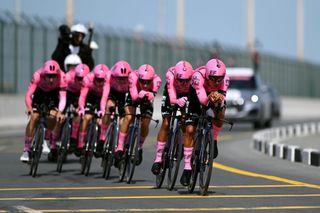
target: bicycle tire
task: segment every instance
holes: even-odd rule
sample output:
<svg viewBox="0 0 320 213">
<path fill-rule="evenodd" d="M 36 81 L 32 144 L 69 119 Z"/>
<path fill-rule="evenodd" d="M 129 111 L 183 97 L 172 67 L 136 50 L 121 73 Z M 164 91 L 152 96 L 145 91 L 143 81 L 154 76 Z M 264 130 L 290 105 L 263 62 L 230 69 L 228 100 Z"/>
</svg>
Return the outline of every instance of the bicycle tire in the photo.
<svg viewBox="0 0 320 213">
<path fill-rule="evenodd" d="M 86 163 L 85 176 L 88 176 L 90 172 L 91 165 L 94 151 L 94 146 L 96 145 L 97 141 L 97 128 L 96 124 L 93 124 L 93 126 L 91 126 L 91 133 L 89 139 L 90 137 L 88 153 Z"/>
<path fill-rule="evenodd" d="M 103 162 L 104 160 L 103 167 L 103 176 L 106 180 L 109 178 L 111 169 L 113 162 L 114 144 L 115 140 L 115 133 L 116 127 L 115 129 L 115 124 L 111 124 L 107 132 L 107 137 L 108 141 L 105 144 L 105 148 L 104 157 Z"/>
<path fill-rule="evenodd" d="M 32 158 L 30 168 L 30 175 L 32 175 L 32 177 L 35 177 L 37 174 L 38 167 L 40 158 L 41 158 L 42 149 L 42 145 L 44 137 L 44 130 L 42 127 L 38 126 L 36 130 L 35 138 L 33 142 L 35 143 L 32 145 L 33 149 L 32 154 Z"/>
<path fill-rule="evenodd" d="M 167 189 L 169 190 L 173 190 L 178 176 L 180 164 L 182 158 L 183 152 L 183 147 L 182 140 L 183 134 L 181 129 L 180 126 L 177 126 L 172 136 L 173 141 L 171 141 L 170 145 L 169 154 L 168 173 L 168 185 Z"/>
<path fill-rule="evenodd" d="M 122 159 L 120 160 L 119 165 L 119 180 L 120 182 L 124 181 L 125 175 L 126 177 L 126 173 L 129 157 L 129 149 L 131 137 L 130 131 L 131 132 L 133 128 L 133 125 L 130 125 L 129 128 L 128 135 L 125 142 L 124 151 L 124 155 Z"/>
<path fill-rule="evenodd" d="M 63 127 L 61 135 L 61 144 L 58 150 L 57 165 L 57 172 L 59 173 L 63 172 L 62 171 L 63 164 L 66 158 L 67 154 L 68 145 L 70 137 L 71 128 L 69 122 L 66 122 Z"/>
<path fill-rule="evenodd" d="M 129 157 L 127 167 L 127 178 L 126 182 L 129 184 L 131 183 L 134 173 L 136 165 L 138 153 L 138 147 L 140 139 L 140 131 L 141 131 L 140 127 L 136 128 L 133 128 L 132 132 L 131 133 L 131 139 L 129 149 Z"/>
<path fill-rule="evenodd" d="M 205 195 L 207 194 L 209 185 L 210 183 L 213 166 L 213 159 L 214 149 L 213 142 L 213 138 L 211 130 L 209 131 L 207 131 L 207 132 L 203 140 L 203 141 L 200 153 L 200 171 L 199 180 L 200 194 L 204 196 Z"/>
<path fill-rule="evenodd" d="M 200 142 L 201 144 L 202 137 L 201 132 L 200 134 L 196 136 L 196 143 L 194 147 L 195 147 L 192 154 L 192 161 L 191 163 L 192 169 L 190 183 L 188 186 L 188 191 L 189 193 L 193 193 L 197 181 L 199 170 L 199 154 L 200 150 L 198 150 L 199 144 Z"/>
</svg>

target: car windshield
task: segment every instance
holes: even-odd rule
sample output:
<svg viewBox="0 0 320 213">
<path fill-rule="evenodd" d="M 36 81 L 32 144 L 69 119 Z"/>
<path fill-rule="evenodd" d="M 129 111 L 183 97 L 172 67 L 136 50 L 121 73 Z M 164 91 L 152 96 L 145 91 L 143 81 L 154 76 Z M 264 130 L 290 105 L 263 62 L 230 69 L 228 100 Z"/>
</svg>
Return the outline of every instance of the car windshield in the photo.
<svg viewBox="0 0 320 213">
<path fill-rule="evenodd" d="M 257 89 L 257 86 L 254 77 L 234 77 L 230 79 L 230 83 L 229 88 L 234 89 L 247 89 L 252 90 Z"/>
</svg>

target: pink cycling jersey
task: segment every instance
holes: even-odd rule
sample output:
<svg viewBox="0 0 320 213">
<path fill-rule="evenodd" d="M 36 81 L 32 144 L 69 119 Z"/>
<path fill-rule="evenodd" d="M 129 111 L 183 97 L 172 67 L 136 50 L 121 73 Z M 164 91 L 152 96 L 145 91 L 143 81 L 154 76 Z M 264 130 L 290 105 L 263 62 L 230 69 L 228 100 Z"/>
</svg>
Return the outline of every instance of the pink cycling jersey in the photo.
<svg viewBox="0 0 320 213">
<path fill-rule="evenodd" d="M 73 69 L 69 70 L 66 74 L 67 87 L 67 91 L 74 92 L 72 93 L 76 93 L 80 92 L 81 88 L 83 84 L 81 83 L 76 82 L 75 79 L 75 71 L 76 70 Z"/>
<path fill-rule="evenodd" d="M 59 104 L 58 108 L 61 113 L 64 109 L 66 104 L 66 92 L 65 90 L 67 86 L 66 78 L 65 74 L 61 71 L 59 73 L 57 78 L 55 78 L 52 84 L 48 84 L 44 77 L 46 76 L 42 73 L 42 68 L 40 68 L 34 73 L 27 90 L 25 97 L 25 104 L 27 108 L 28 109 L 32 108 L 32 97 L 36 89 L 39 88 L 44 91 L 47 92 L 60 88 L 59 97 Z"/>
<path fill-rule="evenodd" d="M 208 99 L 207 94 L 214 91 L 222 91 L 226 93 L 229 86 L 229 77 L 226 75 L 223 81 L 217 85 L 213 82 L 210 81 L 205 78 L 205 74 L 206 70 L 205 71 L 205 66 L 201 66 L 195 70 L 195 72 L 192 77 L 192 81 L 191 83 L 192 87 L 196 90 L 197 96 L 199 100 L 202 105 L 207 105 L 209 100 Z"/>
<path fill-rule="evenodd" d="M 182 84 L 177 81 L 174 75 L 175 69 L 175 67 L 170 67 L 167 72 L 166 75 L 166 81 L 168 93 L 169 94 L 170 104 L 175 104 L 177 100 L 177 93 L 184 93 L 182 94 L 188 93 L 189 88 L 190 84 Z"/>
<path fill-rule="evenodd" d="M 138 81 L 138 72 L 137 70 L 132 72 L 129 75 L 129 89 L 132 100 L 135 101 L 138 99 L 138 95 L 139 93 L 142 89 L 139 84 Z M 147 89 L 146 92 L 150 92 L 157 93 L 159 89 L 161 86 L 161 79 L 156 73 L 152 81 L 152 82 Z"/>
<path fill-rule="evenodd" d="M 94 73 L 90 72 L 92 73 L 87 74 L 83 80 L 83 86 L 81 89 L 79 100 L 79 105 L 80 109 L 84 109 L 86 98 L 89 91 L 94 95 L 98 97 L 101 97 L 100 106 L 100 110 L 103 111 L 105 110 L 107 100 L 109 95 L 110 89 L 110 80 L 111 74 L 112 73 L 108 72 L 103 85 L 104 86 L 98 87 L 94 84 Z"/>
</svg>

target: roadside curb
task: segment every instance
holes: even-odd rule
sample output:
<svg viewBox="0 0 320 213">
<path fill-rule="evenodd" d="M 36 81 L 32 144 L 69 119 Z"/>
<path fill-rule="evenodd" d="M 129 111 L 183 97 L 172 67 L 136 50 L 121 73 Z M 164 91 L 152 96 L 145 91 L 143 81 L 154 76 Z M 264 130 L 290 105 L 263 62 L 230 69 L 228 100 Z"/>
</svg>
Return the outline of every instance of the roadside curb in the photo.
<svg viewBox="0 0 320 213">
<path fill-rule="evenodd" d="M 274 128 L 267 129 L 256 132 L 253 136 L 253 148 L 269 156 L 291 161 L 292 162 L 297 162 L 302 163 L 307 165 L 320 167 L 320 151 L 316 149 L 312 148 L 302 148 L 298 146 L 288 144 L 280 143 L 283 141 L 292 138 L 311 135 L 316 134 L 320 134 L 320 122 L 310 122 L 312 123 L 295 124 L 293 125 Z"/>
</svg>

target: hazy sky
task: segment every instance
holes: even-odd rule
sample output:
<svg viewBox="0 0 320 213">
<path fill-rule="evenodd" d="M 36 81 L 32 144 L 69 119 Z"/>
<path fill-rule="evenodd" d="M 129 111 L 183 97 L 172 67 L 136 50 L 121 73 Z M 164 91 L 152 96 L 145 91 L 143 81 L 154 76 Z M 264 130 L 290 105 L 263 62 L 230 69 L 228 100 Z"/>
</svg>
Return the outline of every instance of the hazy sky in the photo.
<svg viewBox="0 0 320 213">
<path fill-rule="evenodd" d="M 86 22 L 91 21 L 95 23 L 115 27 L 113 28 L 135 29 L 141 27 L 147 32 L 158 33 L 162 30 L 164 34 L 171 37 L 176 35 L 176 1 L 172 0 L 74 0 L 74 19 Z M 200 41 L 218 41 L 223 44 L 241 47 L 246 47 L 246 0 L 185 0 L 185 38 Z M 260 44 L 259 50 L 283 56 L 296 58 L 296 0 L 255 0 L 256 10 L 256 37 Z M 320 64 L 320 15 L 319 11 L 320 7 L 320 0 L 304 0 L 304 54 L 306 60 Z M 20 0 L 22 11 L 27 14 L 45 17 L 64 18 L 65 14 L 65 0 Z M 7 9 L 14 12 L 15 8 L 15 0 L 1 0 L 0 9 Z M 165 25 L 159 25 L 159 7 L 161 1 L 165 7 L 165 15 L 163 20 Z"/>
</svg>

